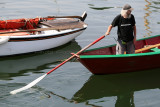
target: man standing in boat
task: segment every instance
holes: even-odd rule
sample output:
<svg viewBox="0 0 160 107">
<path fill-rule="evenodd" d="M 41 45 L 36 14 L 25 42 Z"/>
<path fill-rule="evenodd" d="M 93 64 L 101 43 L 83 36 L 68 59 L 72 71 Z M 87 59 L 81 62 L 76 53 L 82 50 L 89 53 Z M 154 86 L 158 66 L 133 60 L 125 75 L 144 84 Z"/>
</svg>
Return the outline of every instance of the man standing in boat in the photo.
<svg viewBox="0 0 160 107">
<path fill-rule="evenodd" d="M 109 35 L 112 28 L 116 26 L 118 27 L 118 32 L 117 30 L 118 38 L 116 48 L 116 54 L 124 54 L 125 50 L 127 54 L 130 54 L 135 53 L 135 47 L 134 45 L 136 41 L 136 28 L 134 15 L 132 14 L 131 13 L 133 9 L 129 4 L 128 4 L 124 5 L 124 6 L 121 11 L 121 14 L 117 15 L 114 19 L 110 26 L 108 28 L 107 33 L 106 31 L 105 35 Z"/>
</svg>

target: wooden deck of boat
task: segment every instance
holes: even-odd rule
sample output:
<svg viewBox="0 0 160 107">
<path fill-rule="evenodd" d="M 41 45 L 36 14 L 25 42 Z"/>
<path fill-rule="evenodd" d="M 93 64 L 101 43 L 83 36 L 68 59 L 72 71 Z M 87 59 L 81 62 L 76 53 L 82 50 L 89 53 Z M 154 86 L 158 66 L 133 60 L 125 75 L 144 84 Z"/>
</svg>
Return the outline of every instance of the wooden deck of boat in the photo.
<svg viewBox="0 0 160 107">
<path fill-rule="evenodd" d="M 55 28 L 57 30 L 71 29 L 78 28 L 83 28 L 83 26 L 85 23 L 81 21 L 70 18 L 71 19 L 66 19 L 56 20 L 52 20 L 41 22 L 40 23 L 40 24 L 45 25 L 49 27 Z"/>
</svg>

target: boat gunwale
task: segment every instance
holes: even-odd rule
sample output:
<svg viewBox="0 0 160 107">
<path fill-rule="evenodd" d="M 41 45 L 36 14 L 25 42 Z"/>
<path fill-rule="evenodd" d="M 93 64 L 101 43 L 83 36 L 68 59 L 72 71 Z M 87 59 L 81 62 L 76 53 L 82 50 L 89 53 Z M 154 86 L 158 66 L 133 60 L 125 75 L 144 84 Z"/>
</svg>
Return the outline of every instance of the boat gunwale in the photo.
<svg viewBox="0 0 160 107">
<path fill-rule="evenodd" d="M 55 38 L 69 35 L 74 33 L 78 33 L 77 32 L 85 30 L 87 27 L 88 26 L 84 26 L 86 27 L 78 29 L 70 30 L 67 32 L 56 34 L 44 34 L 36 35 L 22 36 L 10 36 L 10 38 L 9 42 L 13 42 L 24 41 L 28 41 L 41 40 Z"/>
<path fill-rule="evenodd" d="M 133 57 L 148 56 L 152 55 L 156 55 L 160 54 L 160 50 L 158 51 L 144 53 L 140 53 L 130 54 L 126 54 L 112 55 L 79 55 L 80 57 L 80 59 L 84 59 L 91 58 L 89 59 L 94 58 L 118 58 Z M 107 46 L 91 49 L 83 51 L 86 52 L 87 52 L 96 50 L 106 48 L 112 47 L 117 45 L 115 44 Z M 145 40 L 148 39 L 160 36 L 160 35 L 154 35 L 156 36 L 152 36 L 147 38 L 138 39 L 137 41 Z"/>
<path fill-rule="evenodd" d="M 82 52 L 87 52 L 96 50 L 106 48 L 112 47 L 117 45 L 116 44 L 112 44 L 112 45 L 105 46 L 91 49 L 85 50 Z M 145 38 L 138 39 L 137 41 L 145 40 L 148 39 L 160 36 L 160 35 L 156 35 L 154 36 L 153 36 Z"/>
<path fill-rule="evenodd" d="M 140 53 L 132 54 L 127 54 L 113 55 L 79 55 L 80 57 L 80 59 L 86 59 L 89 58 L 87 59 L 96 58 L 121 58 L 130 57 L 134 57 L 147 56 L 156 55 L 160 54 L 160 51 L 157 51 L 155 52 Z"/>
</svg>

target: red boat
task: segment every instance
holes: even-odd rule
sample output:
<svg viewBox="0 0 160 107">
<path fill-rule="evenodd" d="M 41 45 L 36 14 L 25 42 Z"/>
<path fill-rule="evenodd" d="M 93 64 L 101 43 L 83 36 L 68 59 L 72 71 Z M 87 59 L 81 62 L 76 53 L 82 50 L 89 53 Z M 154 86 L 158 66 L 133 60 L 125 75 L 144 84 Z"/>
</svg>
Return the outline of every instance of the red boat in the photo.
<svg viewBox="0 0 160 107">
<path fill-rule="evenodd" d="M 88 70 L 94 74 L 111 74 L 116 73 L 129 72 L 140 71 L 148 69 L 159 68 L 160 66 L 159 62 L 160 58 L 160 35 L 156 35 L 148 38 L 144 38 L 137 41 L 135 45 L 136 49 L 136 53 L 134 54 L 126 54 L 116 55 L 116 45 L 112 45 L 104 47 L 102 47 L 94 49 L 87 50 L 80 54 L 78 59 Z M 148 46 L 149 48 L 146 47 Z"/>
</svg>

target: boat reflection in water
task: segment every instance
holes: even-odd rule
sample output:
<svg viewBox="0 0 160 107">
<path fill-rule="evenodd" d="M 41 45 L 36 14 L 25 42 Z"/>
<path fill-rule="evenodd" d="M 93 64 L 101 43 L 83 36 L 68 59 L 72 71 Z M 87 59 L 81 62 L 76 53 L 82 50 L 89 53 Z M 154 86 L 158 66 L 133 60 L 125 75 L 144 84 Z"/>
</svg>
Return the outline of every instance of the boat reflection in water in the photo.
<svg viewBox="0 0 160 107">
<path fill-rule="evenodd" d="M 160 76 L 160 69 L 154 69 L 154 70 L 138 72 L 129 73 L 125 73 L 110 75 L 92 75 L 89 79 L 78 92 L 75 93 L 72 99 L 72 100 L 76 101 L 80 103 L 82 102 L 86 102 L 90 103 L 91 100 L 92 104 L 93 100 L 108 97 L 116 97 L 115 106 L 116 107 L 134 107 L 135 102 L 134 101 L 134 93 L 138 91 L 146 90 L 151 89 L 155 89 L 160 87 L 159 83 L 160 81 L 159 74 Z M 91 105 L 98 105 L 98 103 L 96 102 L 97 103 Z"/>
<path fill-rule="evenodd" d="M 79 51 L 81 48 L 76 41 L 73 41 L 63 46 L 56 48 L 44 51 L 37 52 L 29 54 L 20 55 L 14 56 L 4 57 L 0 57 L 0 79 L 10 79 L 12 77 L 23 75 L 27 72 L 29 71 L 34 72 L 38 72 L 44 69 L 50 69 L 50 67 L 48 66 L 59 63 L 70 56 L 72 55 L 70 53 Z"/>
</svg>

